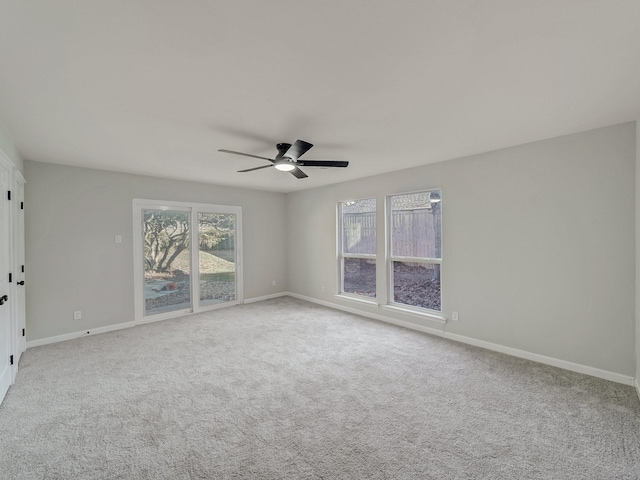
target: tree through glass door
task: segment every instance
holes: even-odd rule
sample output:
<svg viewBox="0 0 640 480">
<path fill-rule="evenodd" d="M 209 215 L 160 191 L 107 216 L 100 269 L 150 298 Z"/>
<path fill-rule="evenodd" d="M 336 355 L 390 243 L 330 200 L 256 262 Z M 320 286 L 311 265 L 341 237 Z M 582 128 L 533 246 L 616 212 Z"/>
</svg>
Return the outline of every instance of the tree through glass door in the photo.
<svg viewBox="0 0 640 480">
<path fill-rule="evenodd" d="M 190 239 L 191 225 L 190 212 L 166 210 L 143 210 L 144 262 L 144 281 L 145 315 L 155 314 L 183 309 L 191 307 L 190 278 L 191 265 L 190 256 Z"/>
</svg>

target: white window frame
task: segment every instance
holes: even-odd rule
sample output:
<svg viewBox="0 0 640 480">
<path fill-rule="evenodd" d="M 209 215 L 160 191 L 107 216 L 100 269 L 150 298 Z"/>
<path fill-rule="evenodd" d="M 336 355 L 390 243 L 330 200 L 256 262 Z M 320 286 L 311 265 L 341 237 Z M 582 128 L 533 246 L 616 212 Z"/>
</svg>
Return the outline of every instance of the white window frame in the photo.
<svg viewBox="0 0 640 480">
<path fill-rule="evenodd" d="M 385 250 L 386 262 L 387 305 L 383 305 L 385 309 L 416 315 L 420 317 L 429 317 L 434 320 L 444 323 L 446 320 L 443 313 L 443 305 L 442 282 L 441 283 L 440 303 L 441 309 L 437 310 L 400 303 L 394 301 L 394 287 L 393 262 L 415 263 L 431 265 L 435 264 L 440 265 L 440 274 L 442 279 L 442 266 L 444 254 L 443 250 L 442 233 L 441 230 L 440 258 L 401 256 L 393 255 L 392 251 L 393 245 L 392 231 L 393 221 L 392 198 L 399 196 L 420 193 L 438 192 L 442 201 L 442 188 L 432 188 L 411 192 L 397 193 L 386 195 L 385 200 L 385 236 L 386 246 Z"/>
<path fill-rule="evenodd" d="M 364 197 L 362 198 L 339 201 L 337 205 L 337 251 L 338 277 L 337 281 L 338 289 L 337 297 L 344 298 L 370 304 L 378 305 L 378 296 L 377 273 L 376 276 L 376 297 L 371 297 L 348 292 L 344 291 L 344 263 L 345 259 L 357 259 L 374 260 L 376 267 L 376 273 L 378 268 L 377 254 L 363 254 L 345 253 L 343 242 L 344 235 L 343 228 L 343 206 L 345 203 L 371 199 L 376 206 L 376 216 L 377 214 L 377 199 L 374 197 Z M 376 230 L 376 251 L 377 249 L 378 236 Z"/>
<path fill-rule="evenodd" d="M 243 303 L 242 220 L 242 208 L 238 206 L 232 206 L 170 201 L 141 199 L 133 199 L 133 248 L 134 270 L 134 298 L 135 324 L 143 324 L 216 309 Z M 192 297 L 192 305 L 188 308 L 144 316 L 144 266 L 142 213 L 144 209 L 181 211 L 190 212 L 191 226 L 198 226 L 198 213 L 209 213 L 232 214 L 236 216 L 235 235 L 235 266 L 236 298 L 232 301 L 211 305 L 200 306 L 199 295 L 200 276 L 198 255 L 192 254 L 199 251 L 198 235 L 194 234 L 197 230 L 192 227 L 192 232 L 190 241 L 191 257 L 191 273 L 190 277 Z"/>
</svg>

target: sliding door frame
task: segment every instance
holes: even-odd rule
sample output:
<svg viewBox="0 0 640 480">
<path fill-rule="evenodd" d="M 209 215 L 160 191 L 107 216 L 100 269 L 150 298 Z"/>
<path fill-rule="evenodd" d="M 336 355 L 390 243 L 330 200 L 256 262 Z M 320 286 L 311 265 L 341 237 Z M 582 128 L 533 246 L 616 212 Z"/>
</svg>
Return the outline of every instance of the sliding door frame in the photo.
<svg viewBox="0 0 640 480">
<path fill-rule="evenodd" d="M 238 206 L 234 206 L 142 199 L 133 199 L 133 248 L 134 270 L 134 288 L 135 324 L 143 324 L 244 303 L 243 302 L 242 219 L 242 209 Z M 191 224 L 190 247 L 191 266 L 190 279 L 191 307 L 145 316 L 144 277 L 143 210 L 165 210 L 189 212 Z M 235 299 L 231 301 L 210 305 L 201 306 L 199 298 L 200 292 L 200 284 L 198 218 L 198 213 L 206 213 L 229 214 L 235 215 L 235 233 L 234 237 L 235 255 Z"/>
</svg>

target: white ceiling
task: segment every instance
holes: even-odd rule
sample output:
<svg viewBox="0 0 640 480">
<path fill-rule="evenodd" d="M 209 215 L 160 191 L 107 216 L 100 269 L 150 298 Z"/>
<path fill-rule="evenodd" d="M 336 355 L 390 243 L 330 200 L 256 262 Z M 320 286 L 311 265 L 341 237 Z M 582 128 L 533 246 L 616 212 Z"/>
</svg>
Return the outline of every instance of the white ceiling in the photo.
<svg viewBox="0 0 640 480">
<path fill-rule="evenodd" d="M 168 1 L 0 0 L 0 117 L 24 159 L 283 192 L 320 186 L 637 119 L 640 115 L 640 0 L 271 0 Z M 244 174 L 235 171 L 264 164 L 260 160 L 219 153 L 220 147 L 273 158 L 276 142 L 292 142 L 299 138 L 316 144 L 303 159 L 350 160 L 348 169 L 305 169 L 310 178 L 301 180 L 272 168 Z"/>
</svg>

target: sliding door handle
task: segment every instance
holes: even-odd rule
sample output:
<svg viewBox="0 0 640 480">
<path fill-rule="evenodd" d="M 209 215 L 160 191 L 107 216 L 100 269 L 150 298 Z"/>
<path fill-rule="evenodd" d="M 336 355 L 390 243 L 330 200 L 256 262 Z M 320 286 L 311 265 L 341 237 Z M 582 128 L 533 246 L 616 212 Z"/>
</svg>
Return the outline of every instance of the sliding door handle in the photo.
<svg viewBox="0 0 640 480">
<path fill-rule="evenodd" d="M 25 281 L 21 281 L 17 282 L 17 285 L 24 285 L 25 283 Z"/>
<path fill-rule="evenodd" d="M 8 301 L 8 296 L 6 295 L 2 295 L 4 296 L 0 296 L 0 305 L 2 305 L 6 302 L 4 301 Z"/>
</svg>

